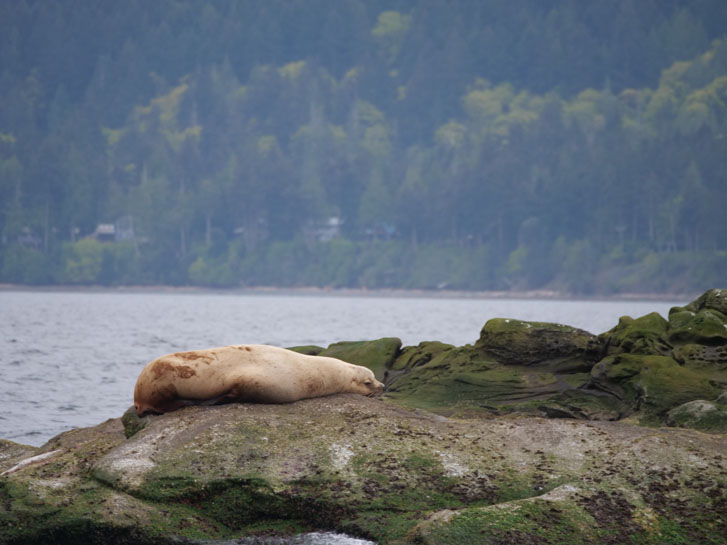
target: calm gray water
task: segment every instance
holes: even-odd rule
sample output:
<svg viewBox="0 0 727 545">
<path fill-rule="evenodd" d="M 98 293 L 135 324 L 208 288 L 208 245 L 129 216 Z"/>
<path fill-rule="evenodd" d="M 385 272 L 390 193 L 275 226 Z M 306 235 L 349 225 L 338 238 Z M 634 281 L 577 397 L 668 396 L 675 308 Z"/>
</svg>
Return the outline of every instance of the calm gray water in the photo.
<svg viewBox="0 0 727 545">
<path fill-rule="evenodd" d="M 148 361 L 170 352 L 241 343 L 260 343 L 286 347 L 307 344 L 325 345 L 342 340 L 358 340 L 397 336 L 408 346 L 428 339 L 459 345 L 476 342 L 482 325 L 490 318 L 503 317 L 564 323 L 599 334 L 616 324 L 620 315 L 640 316 L 655 311 L 666 315 L 670 307 L 687 301 L 662 302 L 525 300 L 314 295 L 255 295 L 208 292 L 196 293 L 162 292 L 158 293 L 1 291 L 0 302 L 0 437 L 35 446 L 70 428 L 92 426 L 108 418 L 120 416 L 133 402 L 133 388 L 139 372 Z"/>
</svg>

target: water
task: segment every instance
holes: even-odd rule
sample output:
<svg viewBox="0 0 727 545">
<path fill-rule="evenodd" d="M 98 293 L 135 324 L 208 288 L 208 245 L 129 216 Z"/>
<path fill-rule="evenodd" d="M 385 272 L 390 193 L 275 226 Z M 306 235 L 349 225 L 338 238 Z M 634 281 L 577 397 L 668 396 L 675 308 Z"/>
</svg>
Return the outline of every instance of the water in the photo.
<svg viewBox="0 0 727 545">
<path fill-rule="evenodd" d="M 493 316 L 564 323 L 597 333 L 610 329 L 621 315 L 639 316 L 655 311 L 665 316 L 671 306 L 687 302 L 580 301 L 423 297 L 398 297 L 280 294 L 255 295 L 218 292 L 186 292 L 130 293 L 126 292 L 2 291 L 0 297 L 0 438 L 38 446 L 60 432 L 76 427 L 91 426 L 120 415 L 133 403 L 133 388 L 139 372 L 147 362 L 165 353 L 231 344 L 258 343 L 285 346 L 312 344 L 325 346 L 336 341 L 372 339 L 388 336 L 399 336 L 406 346 L 426 340 L 438 340 L 456 345 L 476 342 L 482 325 Z"/>
</svg>

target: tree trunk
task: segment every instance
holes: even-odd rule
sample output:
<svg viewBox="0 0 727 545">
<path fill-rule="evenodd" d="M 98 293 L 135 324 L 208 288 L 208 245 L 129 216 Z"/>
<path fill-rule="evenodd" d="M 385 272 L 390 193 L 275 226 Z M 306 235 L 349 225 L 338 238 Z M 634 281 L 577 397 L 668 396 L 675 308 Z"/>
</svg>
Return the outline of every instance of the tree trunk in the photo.
<svg viewBox="0 0 727 545">
<path fill-rule="evenodd" d="M 186 235 L 185 230 L 183 225 L 180 225 L 180 249 L 181 257 L 185 259 L 187 251 L 186 244 Z"/>
</svg>

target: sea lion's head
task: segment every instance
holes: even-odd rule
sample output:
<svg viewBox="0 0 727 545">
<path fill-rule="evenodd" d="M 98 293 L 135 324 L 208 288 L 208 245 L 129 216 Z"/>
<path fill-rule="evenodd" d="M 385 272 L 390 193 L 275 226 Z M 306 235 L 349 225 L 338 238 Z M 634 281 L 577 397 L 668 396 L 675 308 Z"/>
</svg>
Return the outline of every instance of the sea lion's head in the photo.
<svg viewBox="0 0 727 545">
<path fill-rule="evenodd" d="M 356 368 L 351 381 L 351 391 L 355 393 L 371 397 L 372 396 L 379 394 L 383 391 L 384 385 L 376 379 L 373 372 L 367 368 L 360 366 L 355 366 Z"/>
</svg>

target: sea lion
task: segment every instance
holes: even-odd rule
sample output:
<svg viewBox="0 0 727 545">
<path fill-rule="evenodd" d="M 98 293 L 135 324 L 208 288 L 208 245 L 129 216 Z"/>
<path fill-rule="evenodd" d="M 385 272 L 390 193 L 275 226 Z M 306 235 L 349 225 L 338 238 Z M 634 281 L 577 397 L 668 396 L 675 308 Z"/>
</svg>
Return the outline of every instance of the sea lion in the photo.
<svg viewBox="0 0 727 545">
<path fill-rule="evenodd" d="M 383 384 L 376 380 L 372 371 L 365 367 L 352 364 L 334 358 L 304 355 L 286 349 L 265 345 L 233 345 L 222 347 L 169 354 L 158 358 L 147 364 L 139 375 L 134 392 L 134 404 L 138 415 L 170 412 L 191 404 L 217 404 L 235 401 L 270 403 L 287 403 L 303 399 L 347 392 L 370 396 L 382 392 Z"/>
</svg>

